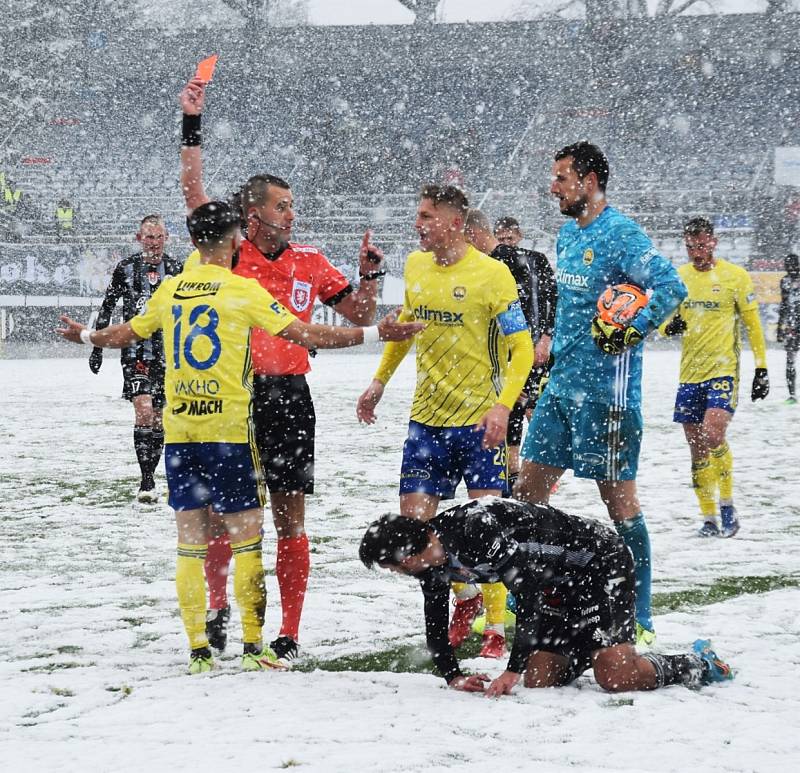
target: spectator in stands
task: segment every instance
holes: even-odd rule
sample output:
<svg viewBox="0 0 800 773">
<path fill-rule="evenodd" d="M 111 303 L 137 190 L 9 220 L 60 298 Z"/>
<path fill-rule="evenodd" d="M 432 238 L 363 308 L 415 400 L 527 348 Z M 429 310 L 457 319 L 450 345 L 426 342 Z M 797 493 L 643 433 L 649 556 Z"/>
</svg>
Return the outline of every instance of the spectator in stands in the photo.
<svg viewBox="0 0 800 773">
<path fill-rule="evenodd" d="M 22 196 L 22 188 L 14 188 L 14 183 L 9 180 L 4 173 L 0 173 L 0 203 L 7 214 L 13 215 L 16 211 Z"/>
<path fill-rule="evenodd" d="M 521 241 L 523 237 L 519 222 L 516 218 L 509 216 L 504 216 L 497 219 L 493 227 L 494 235 L 499 243 L 513 247 L 517 247 Z"/>
<path fill-rule="evenodd" d="M 75 217 L 75 212 L 73 207 L 68 199 L 62 198 L 56 206 L 55 215 L 56 235 L 59 240 L 65 236 L 69 236 L 74 233 Z"/>
<path fill-rule="evenodd" d="M 162 410 L 166 402 L 164 391 L 165 358 L 162 334 L 158 332 L 148 339 L 138 341 L 122 349 L 121 356 L 124 383 L 123 397 L 132 402 L 135 411 L 133 438 L 135 451 L 141 472 L 141 484 L 136 500 L 145 503 L 154 503 L 158 498 L 154 478 L 154 474 L 161 456 L 164 440 Z M 120 261 L 115 268 L 96 321 L 96 329 L 101 330 L 109 325 L 117 303 L 122 299 L 124 322 L 138 315 L 166 276 L 173 276 L 181 272 L 183 264 L 163 252 L 168 235 L 161 215 L 151 214 L 142 219 L 136 238 L 142 247 L 141 251 Z M 102 364 L 103 349 L 95 346 L 89 359 L 89 366 L 93 373 L 98 373 Z"/>
</svg>

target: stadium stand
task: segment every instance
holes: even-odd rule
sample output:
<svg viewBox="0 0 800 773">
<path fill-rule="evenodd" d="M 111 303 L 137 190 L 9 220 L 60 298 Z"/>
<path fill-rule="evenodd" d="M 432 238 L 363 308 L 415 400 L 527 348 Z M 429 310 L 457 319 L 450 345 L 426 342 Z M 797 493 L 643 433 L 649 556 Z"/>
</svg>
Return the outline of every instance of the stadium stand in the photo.
<svg viewBox="0 0 800 773">
<path fill-rule="evenodd" d="M 776 19 L 757 14 L 609 21 L 599 31 L 577 21 L 411 26 L 265 28 L 255 42 L 241 29 L 162 34 L 134 29 L 122 38 L 69 39 L 44 30 L 0 34 L 4 47 L 19 63 L 0 102 L 0 171 L 22 191 L 22 206 L 0 212 L 0 245 L 28 245 L 54 277 L 60 258 L 52 258 L 53 245 L 75 249 L 74 263 L 127 251 L 139 218 L 153 210 L 164 214 L 175 239 L 183 239 L 183 209 L 178 183 L 178 90 L 198 59 L 212 51 L 221 55 L 204 122 L 209 193 L 226 196 L 251 174 L 266 170 L 290 179 L 298 199 L 296 239 L 322 246 L 337 264 L 352 272 L 359 238 L 368 224 L 388 252 L 390 272 L 399 273 L 405 253 L 414 245 L 413 215 L 419 184 L 455 168 L 463 172 L 468 195 L 492 216 L 512 213 L 520 218 L 533 246 L 552 255 L 553 238 L 562 221 L 547 194 L 552 152 L 568 142 L 587 137 L 607 150 L 612 164 L 610 200 L 642 222 L 667 256 L 684 259 L 680 228 L 689 215 L 712 216 L 721 238 L 720 252 L 746 265 L 768 267 L 797 240 L 797 219 L 788 212 L 793 192 L 772 183 L 772 155 L 777 145 L 800 144 L 796 107 L 800 93 L 800 17 L 795 13 Z M 79 213 L 73 233 L 59 233 L 52 213 L 61 199 L 68 199 Z M 8 279 L 16 269 L 0 270 L 0 297 L 19 293 Z M 90 292 L 73 271 L 72 295 Z"/>
</svg>

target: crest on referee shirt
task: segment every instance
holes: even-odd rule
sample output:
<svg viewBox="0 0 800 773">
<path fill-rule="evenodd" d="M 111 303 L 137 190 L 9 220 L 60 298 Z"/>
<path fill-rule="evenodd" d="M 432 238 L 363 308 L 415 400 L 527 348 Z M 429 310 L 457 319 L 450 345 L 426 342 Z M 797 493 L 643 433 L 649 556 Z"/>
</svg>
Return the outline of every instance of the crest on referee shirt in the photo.
<svg viewBox="0 0 800 773">
<path fill-rule="evenodd" d="M 295 311 L 301 312 L 307 309 L 310 302 L 312 289 L 311 284 L 294 279 L 291 295 L 291 305 Z"/>
<path fill-rule="evenodd" d="M 583 254 L 582 260 L 584 265 L 589 266 L 591 265 L 594 259 L 594 252 L 591 248 L 587 248 Z"/>
</svg>

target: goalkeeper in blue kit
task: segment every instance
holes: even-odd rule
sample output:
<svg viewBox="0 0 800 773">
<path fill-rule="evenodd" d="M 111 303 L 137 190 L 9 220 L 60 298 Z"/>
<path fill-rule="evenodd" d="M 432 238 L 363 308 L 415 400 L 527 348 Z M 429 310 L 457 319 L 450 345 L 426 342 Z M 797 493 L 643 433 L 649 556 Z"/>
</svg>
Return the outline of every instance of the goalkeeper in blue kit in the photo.
<svg viewBox="0 0 800 773">
<path fill-rule="evenodd" d="M 647 644 L 655 640 L 651 610 L 651 555 L 648 531 L 637 494 L 636 477 L 643 425 L 641 407 L 642 340 L 672 313 L 686 294 L 685 286 L 669 261 L 657 253 L 648 237 L 635 222 L 607 204 L 604 194 L 609 175 L 609 163 L 600 149 L 586 141 L 565 147 L 556 153 L 550 193 L 558 199 L 561 213 L 570 218 L 558 234 L 556 272 L 558 300 L 552 350 L 555 360 L 549 382 L 535 410 L 521 453 L 523 461 L 514 497 L 525 501 L 547 503 L 552 488 L 568 467 L 576 476 L 596 480 L 600 495 L 617 530 L 632 553 L 635 561 L 637 642 Z M 607 287 L 628 282 L 649 291 L 649 301 L 622 330 L 597 317 L 597 299 Z"/>
</svg>

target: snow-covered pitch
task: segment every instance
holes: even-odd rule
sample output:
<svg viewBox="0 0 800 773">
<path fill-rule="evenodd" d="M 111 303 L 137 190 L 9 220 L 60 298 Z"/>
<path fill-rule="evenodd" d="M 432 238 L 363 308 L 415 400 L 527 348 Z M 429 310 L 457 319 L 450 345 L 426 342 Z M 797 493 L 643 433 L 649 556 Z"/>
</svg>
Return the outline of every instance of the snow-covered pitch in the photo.
<svg viewBox="0 0 800 773">
<path fill-rule="evenodd" d="M 131 771 L 277 769 L 296 766 L 302 771 L 705 771 L 786 771 L 800 769 L 800 464 L 800 408 L 785 406 L 782 351 L 768 354 L 773 392 L 765 403 L 749 402 L 752 356 L 745 353 L 740 407 L 728 433 L 735 459 L 735 493 L 742 529 L 735 539 L 701 541 L 683 432 L 670 421 L 679 359 L 674 351 L 649 351 L 645 358 L 645 435 L 638 484 L 653 543 L 658 647 L 664 651 L 685 651 L 696 637 L 707 637 L 737 671 L 735 682 L 694 692 L 678 686 L 651 693 L 609 695 L 587 675 L 568 688 L 540 691 L 517 688 L 514 695 L 497 700 L 447 690 L 442 680 L 426 671 L 420 593 L 415 581 L 362 568 L 356 546 L 369 520 L 396 509 L 399 460 L 414 379 L 412 358 L 407 359 L 389 386 L 375 427 L 359 427 L 354 414 L 355 400 L 371 377 L 378 355 L 346 353 L 319 356 L 310 379 L 318 413 L 317 494 L 308 503 L 307 529 L 312 543 L 312 573 L 303 621 L 301 670 L 289 673 L 240 673 L 237 611 L 228 653 L 209 676 L 186 676 L 187 650 L 174 590 L 175 529 L 169 507 L 132 504 L 138 480 L 132 445 L 132 408 L 119 398 L 121 379 L 118 363 L 108 358 L 98 377 L 90 374 L 85 360 L 0 360 L 2 392 L 0 500 L 0 764 L 4 770 Z M 569 512 L 607 520 L 594 484 L 567 476 L 553 502 Z M 274 573 L 274 532 L 268 523 L 265 544 L 269 594 L 266 636 L 277 633 L 280 607 Z M 475 659 L 465 666 L 498 674 L 503 664 Z"/>
</svg>

